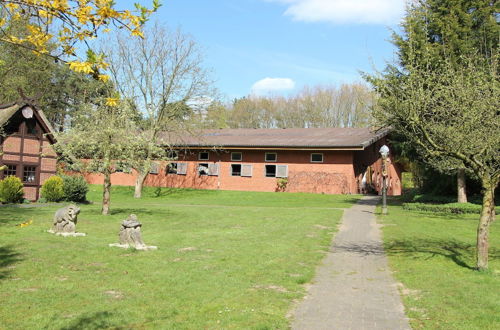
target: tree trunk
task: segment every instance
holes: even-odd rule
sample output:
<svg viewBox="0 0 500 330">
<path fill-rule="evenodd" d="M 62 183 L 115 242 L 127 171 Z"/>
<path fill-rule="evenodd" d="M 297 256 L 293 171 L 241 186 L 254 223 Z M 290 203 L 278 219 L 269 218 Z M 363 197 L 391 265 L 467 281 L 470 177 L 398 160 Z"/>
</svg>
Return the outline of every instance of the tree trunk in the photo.
<svg viewBox="0 0 500 330">
<path fill-rule="evenodd" d="M 457 172 L 457 199 L 458 203 L 467 203 L 466 187 L 466 183 L 465 170 L 460 168 Z"/>
<path fill-rule="evenodd" d="M 143 185 L 148 173 L 138 172 L 137 175 L 135 185 L 134 198 L 140 198 L 142 197 L 142 193 Z"/>
<path fill-rule="evenodd" d="M 102 215 L 109 215 L 110 205 L 110 200 L 111 180 L 110 175 L 111 174 L 108 173 L 104 174 L 103 194 L 102 207 Z"/>
<path fill-rule="evenodd" d="M 482 184 L 483 188 L 483 198 L 482 209 L 478 227 L 477 230 L 477 270 L 486 270 L 488 267 L 488 259 L 489 237 L 489 227 L 495 216 L 495 210 L 494 197 L 496 185 L 489 181 L 485 182 L 484 179 Z"/>
</svg>

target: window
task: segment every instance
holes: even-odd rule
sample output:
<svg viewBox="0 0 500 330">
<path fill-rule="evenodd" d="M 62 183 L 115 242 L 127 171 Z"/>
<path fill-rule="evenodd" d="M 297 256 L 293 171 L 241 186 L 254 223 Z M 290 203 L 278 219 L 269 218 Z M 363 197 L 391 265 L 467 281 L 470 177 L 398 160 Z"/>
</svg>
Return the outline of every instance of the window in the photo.
<svg viewBox="0 0 500 330">
<path fill-rule="evenodd" d="M 277 160 L 277 153 L 265 153 L 265 161 L 268 162 L 276 162 Z"/>
<path fill-rule="evenodd" d="M 240 152 L 232 152 L 231 155 L 231 161 L 242 161 L 242 153 Z"/>
<path fill-rule="evenodd" d="M 24 166 L 23 173 L 23 182 L 28 183 L 33 183 L 35 182 L 36 174 L 36 167 L 34 166 Z"/>
<path fill-rule="evenodd" d="M 232 164 L 231 167 L 231 176 L 241 176 L 241 164 Z"/>
<path fill-rule="evenodd" d="M 178 172 L 178 163 L 168 163 L 165 170 L 167 174 L 177 174 Z"/>
<path fill-rule="evenodd" d="M 322 163 L 323 161 L 323 154 L 321 153 L 311 153 L 311 162 L 316 163 Z"/>
<path fill-rule="evenodd" d="M 177 160 L 178 158 L 178 152 L 174 150 L 169 150 L 167 153 L 167 158 L 173 160 Z"/>
<path fill-rule="evenodd" d="M 201 175 L 208 175 L 208 163 L 199 163 L 198 166 L 198 174 Z"/>
<path fill-rule="evenodd" d="M 265 168 L 265 176 L 268 177 L 276 177 L 276 165 L 266 165 Z"/>
<path fill-rule="evenodd" d="M 6 165 L 7 167 L 4 171 L 4 176 L 16 176 L 17 172 L 17 166 L 15 165 Z"/>
<path fill-rule="evenodd" d="M 272 177 L 283 178 L 288 177 L 288 165 L 266 165 L 265 168 L 265 176 L 268 177 Z"/>
<path fill-rule="evenodd" d="M 252 175 L 252 170 L 253 168 L 251 164 L 243 164 L 241 170 L 241 176 L 244 177 L 251 177 Z"/>
<path fill-rule="evenodd" d="M 36 120 L 32 119 L 28 120 L 26 120 L 26 134 L 31 135 L 37 135 L 38 133 L 36 122 Z"/>
<path fill-rule="evenodd" d="M 209 160 L 209 152 L 200 152 L 199 155 L 198 159 L 201 160 Z"/>
<path fill-rule="evenodd" d="M 158 163 L 153 163 L 155 162 L 151 163 L 150 172 L 148 173 L 153 174 L 158 174 L 159 172 L 159 167 Z"/>
<path fill-rule="evenodd" d="M 177 174 L 180 175 L 186 175 L 187 173 L 187 171 L 188 163 L 176 163 L 177 169 Z"/>
</svg>

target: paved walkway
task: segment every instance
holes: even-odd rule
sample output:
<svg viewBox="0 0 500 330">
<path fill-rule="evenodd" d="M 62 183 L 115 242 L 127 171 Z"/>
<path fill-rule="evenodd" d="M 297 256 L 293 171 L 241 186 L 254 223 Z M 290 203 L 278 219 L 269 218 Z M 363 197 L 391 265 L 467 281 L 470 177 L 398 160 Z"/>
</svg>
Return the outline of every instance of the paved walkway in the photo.
<svg viewBox="0 0 500 330">
<path fill-rule="evenodd" d="M 399 295 L 395 282 L 388 268 L 386 257 L 383 250 L 380 231 L 375 220 L 374 209 L 380 198 L 375 196 L 366 196 L 355 205 L 344 212 L 343 221 L 339 231 L 335 237 L 332 247 L 320 268 L 306 298 L 302 301 L 294 312 L 294 321 L 291 329 L 351 329 L 355 330 L 368 329 L 410 329 Z"/>
</svg>

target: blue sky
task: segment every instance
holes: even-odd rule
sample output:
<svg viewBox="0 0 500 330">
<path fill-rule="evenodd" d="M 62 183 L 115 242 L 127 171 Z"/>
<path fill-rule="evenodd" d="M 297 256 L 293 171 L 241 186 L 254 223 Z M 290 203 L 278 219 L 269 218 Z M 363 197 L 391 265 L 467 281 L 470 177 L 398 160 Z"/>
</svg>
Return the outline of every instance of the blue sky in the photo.
<svg viewBox="0 0 500 330">
<path fill-rule="evenodd" d="M 206 67 L 211 68 L 216 86 L 225 98 L 230 99 L 250 94 L 291 93 L 301 89 L 304 85 L 335 84 L 361 81 L 358 70 L 373 72 L 374 67 L 383 69 L 385 61 L 393 61 L 395 48 L 387 41 L 391 38 L 389 28 L 397 28 L 397 24 L 402 16 L 404 0 L 162 0 L 163 5 L 153 19 L 165 24 L 172 28 L 181 27 L 182 31 L 191 35 L 204 50 Z"/>
</svg>

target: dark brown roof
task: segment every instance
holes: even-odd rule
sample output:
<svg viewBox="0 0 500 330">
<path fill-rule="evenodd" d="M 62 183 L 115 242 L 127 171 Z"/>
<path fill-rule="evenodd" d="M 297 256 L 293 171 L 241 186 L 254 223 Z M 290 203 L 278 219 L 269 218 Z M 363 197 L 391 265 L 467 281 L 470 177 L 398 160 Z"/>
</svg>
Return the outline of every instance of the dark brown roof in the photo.
<svg viewBox="0 0 500 330">
<path fill-rule="evenodd" d="M 42 110 L 38 109 L 35 105 L 29 104 L 30 103 L 19 101 L 21 102 L 16 102 L 8 104 L 0 105 L 0 128 L 9 121 L 10 118 L 18 111 L 26 107 L 26 106 L 30 106 L 35 112 L 38 116 L 39 120 L 44 128 L 44 129 L 51 139 L 54 140 L 53 133 L 54 135 L 54 130 L 52 126 L 44 114 Z"/>
<path fill-rule="evenodd" d="M 302 148 L 307 149 L 311 148 L 336 149 L 363 149 L 388 134 L 388 129 L 375 131 L 369 128 L 290 128 L 288 129 L 225 129 L 203 130 L 198 136 L 190 136 L 181 138 L 183 143 L 175 143 L 188 147 L 197 148 L 201 147 L 242 148 Z M 168 137 L 164 134 L 163 141 L 167 141 Z"/>
</svg>

